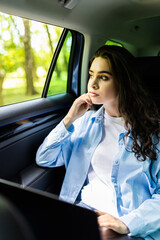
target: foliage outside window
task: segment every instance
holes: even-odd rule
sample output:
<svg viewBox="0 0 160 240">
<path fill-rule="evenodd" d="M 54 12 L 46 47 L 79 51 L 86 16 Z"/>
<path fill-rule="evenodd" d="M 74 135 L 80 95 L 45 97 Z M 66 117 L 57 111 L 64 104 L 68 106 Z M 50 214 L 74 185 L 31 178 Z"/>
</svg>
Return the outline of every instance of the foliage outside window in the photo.
<svg viewBox="0 0 160 240">
<path fill-rule="evenodd" d="M 107 40 L 105 44 L 106 45 L 113 45 L 122 47 L 124 46 L 120 43 L 112 40 Z"/>
<path fill-rule="evenodd" d="M 28 100 L 41 97 L 47 73 L 55 50 L 63 29 L 58 27 L 41 23 L 2 13 L 0 13 L 0 106 Z M 60 82 L 56 81 L 54 84 L 54 88 L 59 88 Z M 64 91 L 64 86 L 62 91 L 60 92 Z"/>
<path fill-rule="evenodd" d="M 71 49 L 72 41 L 72 35 L 70 31 L 69 31 L 66 37 L 63 45 L 59 55 L 56 63 L 55 70 L 52 75 L 48 91 L 47 96 L 48 97 L 57 94 L 63 93 L 67 91 L 68 70 L 69 61 Z"/>
</svg>

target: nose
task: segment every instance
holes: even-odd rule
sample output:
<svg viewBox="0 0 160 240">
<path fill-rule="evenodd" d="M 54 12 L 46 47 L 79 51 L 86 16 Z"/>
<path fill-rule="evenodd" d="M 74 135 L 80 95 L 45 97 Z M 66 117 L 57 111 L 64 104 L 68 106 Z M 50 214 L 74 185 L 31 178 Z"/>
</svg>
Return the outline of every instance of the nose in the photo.
<svg viewBox="0 0 160 240">
<path fill-rule="evenodd" d="M 90 80 L 90 86 L 94 89 L 98 89 L 99 87 L 98 77 L 95 76 L 95 77 Z"/>
</svg>

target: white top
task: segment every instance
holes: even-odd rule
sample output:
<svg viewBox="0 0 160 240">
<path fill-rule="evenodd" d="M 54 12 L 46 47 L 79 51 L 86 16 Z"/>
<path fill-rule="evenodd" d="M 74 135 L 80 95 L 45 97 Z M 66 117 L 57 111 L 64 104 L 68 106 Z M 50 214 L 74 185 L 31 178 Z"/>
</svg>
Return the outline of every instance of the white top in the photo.
<svg viewBox="0 0 160 240">
<path fill-rule="evenodd" d="M 82 202 L 100 211 L 109 213 L 117 217 L 118 217 L 116 202 L 116 195 L 114 187 L 111 181 L 111 176 L 113 160 L 115 156 L 118 152 L 118 142 L 120 133 L 124 130 L 124 119 L 120 117 L 121 118 L 111 117 L 105 111 L 104 116 L 104 124 L 102 138 L 100 143 L 96 149 L 93 155 L 88 175 L 88 183 L 82 190 L 81 197 L 82 195 Z"/>
</svg>

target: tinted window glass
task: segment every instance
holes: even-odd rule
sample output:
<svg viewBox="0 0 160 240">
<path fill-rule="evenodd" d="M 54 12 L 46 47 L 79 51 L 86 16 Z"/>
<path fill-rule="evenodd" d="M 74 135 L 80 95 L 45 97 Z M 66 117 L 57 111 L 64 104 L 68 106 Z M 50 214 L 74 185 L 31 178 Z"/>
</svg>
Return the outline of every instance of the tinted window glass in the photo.
<svg viewBox="0 0 160 240">
<path fill-rule="evenodd" d="M 64 42 L 59 54 L 58 58 L 56 62 L 55 68 L 52 75 L 48 91 L 47 96 L 50 96 L 62 93 L 65 93 L 67 90 L 67 85 L 69 65 L 70 54 L 71 50 L 72 40 L 72 35 L 70 31 L 68 31 L 67 35 Z"/>
<path fill-rule="evenodd" d="M 107 40 L 105 44 L 106 45 L 113 45 L 122 47 L 124 46 L 120 43 L 112 40 Z"/>
<path fill-rule="evenodd" d="M 14 16 L 2 13 L 0 13 L 0 106 L 6 105 L 27 100 L 41 97 L 44 86 L 44 84 L 51 61 L 55 50 L 63 29 L 55 26 L 49 25 L 35 21 L 24 19 Z M 64 88 L 60 91 L 64 91 L 65 86 Z M 58 67 L 57 70 L 58 73 Z"/>
</svg>

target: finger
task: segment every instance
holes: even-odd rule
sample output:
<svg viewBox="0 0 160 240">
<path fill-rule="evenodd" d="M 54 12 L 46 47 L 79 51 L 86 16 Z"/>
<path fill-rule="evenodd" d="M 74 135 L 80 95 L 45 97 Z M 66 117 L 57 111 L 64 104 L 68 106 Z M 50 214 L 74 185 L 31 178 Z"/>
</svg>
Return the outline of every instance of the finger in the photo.
<svg viewBox="0 0 160 240">
<path fill-rule="evenodd" d="M 105 215 L 107 213 L 103 212 L 99 211 L 100 210 L 95 210 L 95 213 L 99 216 Z"/>
<path fill-rule="evenodd" d="M 110 228 L 112 223 L 113 223 L 113 219 L 109 219 L 111 218 L 106 215 L 102 215 L 98 217 L 97 220 L 99 226 L 101 227 L 105 227 Z"/>
<path fill-rule="evenodd" d="M 91 107 L 92 103 L 90 96 L 87 94 L 85 94 L 85 97 L 86 103 L 90 105 Z"/>
<path fill-rule="evenodd" d="M 74 105 L 75 105 L 79 106 L 87 103 L 85 94 L 83 94 L 83 95 L 76 99 L 74 103 Z"/>
<path fill-rule="evenodd" d="M 108 222 L 104 222 L 103 220 L 103 222 L 99 220 L 96 222 L 98 222 L 98 226 L 101 228 L 105 227 L 106 228 L 110 228 L 110 224 Z"/>
<path fill-rule="evenodd" d="M 90 101 L 91 103 L 92 101 L 89 93 L 86 94 L 88 98 Z"/>
</svg>

